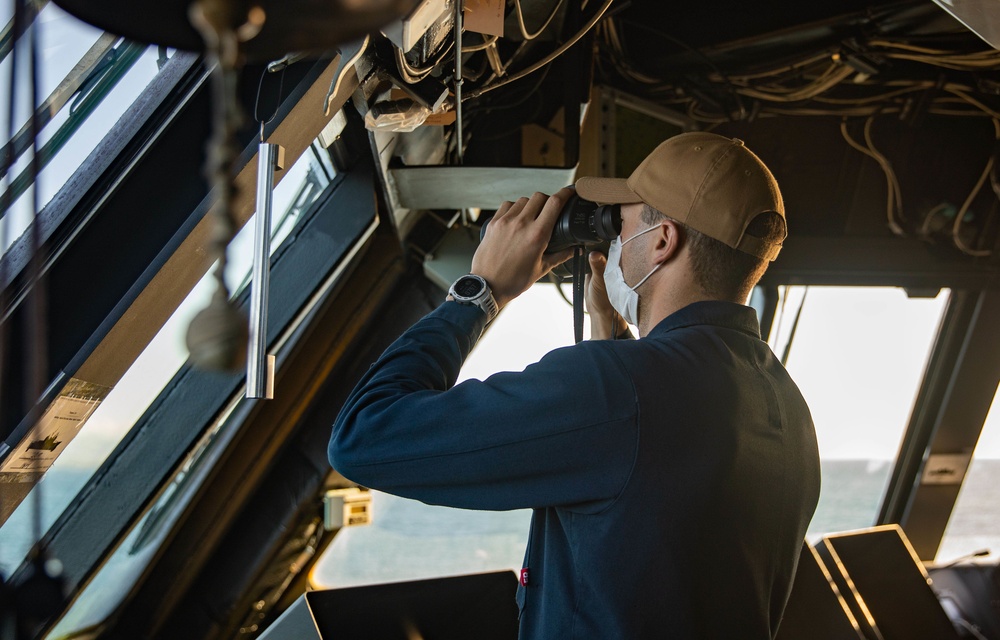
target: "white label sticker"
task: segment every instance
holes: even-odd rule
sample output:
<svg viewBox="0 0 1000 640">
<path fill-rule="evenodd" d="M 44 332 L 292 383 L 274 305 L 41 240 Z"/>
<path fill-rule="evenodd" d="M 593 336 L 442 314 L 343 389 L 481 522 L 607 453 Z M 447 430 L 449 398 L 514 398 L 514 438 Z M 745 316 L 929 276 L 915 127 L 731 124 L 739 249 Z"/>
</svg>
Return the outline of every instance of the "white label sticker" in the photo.
<svg viewBox="0 0 1000 640">
<path fill-rule="evenodd" d="M 110 389 L 76 380 L 71 380 L 62 393 L 49 406 L 37 424 L 5 459 L 0 467 L 0 473 L 44 473 L 65 449 L 107 395 Z M 26 475 L 23 481 L 31 481 L 31 475 Z"/>
</svg>

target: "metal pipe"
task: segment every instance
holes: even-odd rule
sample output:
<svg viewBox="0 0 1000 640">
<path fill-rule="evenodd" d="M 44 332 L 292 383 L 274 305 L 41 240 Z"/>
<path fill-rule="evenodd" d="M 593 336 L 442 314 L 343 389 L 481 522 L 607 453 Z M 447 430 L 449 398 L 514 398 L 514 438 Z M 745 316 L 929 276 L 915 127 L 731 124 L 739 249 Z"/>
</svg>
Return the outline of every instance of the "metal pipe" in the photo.
<svg viewBox="0 0 1000 640">
<path fill-rule="evenodd" d="M 267 319 L 269 284 L 269 268 L 274 174 L 279 162 L 280 145 L 263 142 L 259 144 L 256 218 L 250 306 L 246 393 L 246 398 L 269 398 L 268 390 L 267 333 Z"/>
<path fill-rule="evenodd" d="M 464 159 L 463 138 L 462 107 L 462 86 L 463 82 L 462 65 L 463 0 L 454 0 L 455 4 L 454 29 L 455 51 L 455 63 L 454 82 L 456 121 L 455 120 L 457 141 L 456 147 L 458 164 L 462 164 Z"/>
<path fill-rule="evenodd" d="M 454 88 L 456 121 L 455 119 L 457 165 L 464 165 L 462 100 L 462 86 L 463 82 L 462 65 L 463 0 L 455 0 L 454 29 L 455 71 L 455 86 Z M 470 226 L 469 213 L 466 208 L 462 208 L 459 213 L 464 227 Z"/>
</svg>

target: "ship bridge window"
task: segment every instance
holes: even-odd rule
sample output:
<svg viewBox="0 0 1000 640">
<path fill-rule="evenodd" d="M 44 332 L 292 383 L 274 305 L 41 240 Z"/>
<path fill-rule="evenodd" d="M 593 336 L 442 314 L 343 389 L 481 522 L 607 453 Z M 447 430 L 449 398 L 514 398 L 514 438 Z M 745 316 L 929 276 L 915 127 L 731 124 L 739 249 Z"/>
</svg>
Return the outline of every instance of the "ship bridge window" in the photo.
<svg viewBox="0 0 1000 640">
<path fill-rule="evenodd" d="M 131 42 L 89 26 L 70 16 L 53 3 L 37 2 L 44 6 L 36 19 L 39 59 L 37 97 L 38 116 L 41 127 L 38 143 L 41 170 L 37 185 L 39 209 L 46 205 L 164 66 L 172 52 Z M 4 187 L 10 194 L 10 218 L 5 233 L 0 233 L 0 252 L 5 252 L 27 228 L 33 214 L 30 189 L 30 134 L 28 100 L 30 88 L 26 48 L 18 47 L 17 94 L 21 97 L 16 112 L 13 146 L 15 161 Z M 7 46 L 0 48 L 0 86 L 4 97 L 0 102 L 0 121 L 5 141 L 10 103 L 8 97 L 13 58 Z M 5 35 L 11 27 L 13 3 L 1 3 L 0 23 L 7 25 Z M 0 219 L 8 212 L 0 210 Z"/>
<path fill-rule="evenodd" d="M 949 294 L 946 290 L 931 298 L 908 297 L 902 289 L 877 287 L 784 287 L 769 341 L 777 356 L 782 357 L 810 406 L 817 431 L 822 468 L 822 495 L 807 536 L 814 541 L 826 533 L 875 525 L 879 506 Z M 373 525 L 342 529 L 310 575 L 313 588 L 341 587 L 519 567 L 522 559 L 529 515 L 525 512 L 489 513 L 434 507 L 376 492 L 373 498 Z M 550 285 L 537 285 L 505 310 L 466 363 L 462 377 L 482 378 L 498 370 L 519 370 L 552 348 L 571 343 L 571 310 Z M 550 317 L 554 320 L 539 327 L 538 317 Z M 523 351 L 509 353 L 513 344 L 522 345 Z"/>
<path fill-rule="evenodd" d="M 531 511 L 490 512 L 445 508 L 374 492 L 372 504 L 373 524 L 342 529 L 311 571 L 310 581 L 312 588 L 333 588 L 521 568 L 527 539 Z M 552 284 L 536 284 L 506 307 L 466 361 L 459 379 L 483 379 L 498 371 L 520 371 L 552 349 L 573 344 L 573 311 Z M 589 335 L 589 326 L 585 323 L 585 335 Z"/>
<path fill-rule="evenodd" d="M 988 549 L 995 559 L 1000 550 L 1000 502 L 996 497 L 997 488 L 1000 484 L 1000 388 L 998 388 L 985 423 L 936 558 L 943 562 L 948 562 Z"/>
<path fill-rule="evenodd" d="M 60 440 L 69 440 L 33 491 L 40 493 L 42 531 L 50 527 L 187 360 L 188 355 L 183 336 L 190 321 L 209 301 L 214 291 L 214 281 L 210 270 L 197 284 L 114 388 L 104 390 L 106 395 L 92 396 L 87 416 L 78 434 L 70 440 L 63 433 Z M 331 182 L 334 170 L 324 149 L 314 142 L 285 173 L 274 191 L 271 252 L 275 253 L 307 210 Z M 36 502 L 30 494 L 0 527 L 0 570 L 9 575 L 22 561 L 33 542 L 32 533 Z M 227 285 L 237 298 L 250 281 L 255 217 L 251 217 L 230 245 L 228 255 Z"/>
<path fill-rule="evenodd" d="M 818 507 L 806 536 L 813 542 L 825 533 L 874 526 L 885 489 L 948 297 L 946 290 L 931 298 L 908 297 L 902 289 L 877 287 L 814 287 L 784 286 L 769 341 L 776 354 L 782 357 L 810 407 L 817 433 L 822 471 L 822 488 Z"/>
</svg>

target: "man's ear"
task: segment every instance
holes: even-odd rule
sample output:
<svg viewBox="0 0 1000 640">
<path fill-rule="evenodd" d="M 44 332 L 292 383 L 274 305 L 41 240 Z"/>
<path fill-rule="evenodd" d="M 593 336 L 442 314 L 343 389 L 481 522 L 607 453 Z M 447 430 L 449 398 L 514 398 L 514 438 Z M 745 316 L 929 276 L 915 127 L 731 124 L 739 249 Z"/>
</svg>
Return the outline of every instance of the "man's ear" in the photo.
<svg viewBox="0 0 1000 640">
<path fill-rule="evenodd" d="M 684 237 L 683 230 L 680 224 L 673 220 L 665 219 L 660 224 L 657 231 L 652 232 L 655 236 L 655 242 L 653 248 L 653 262 L 658 265 L 671 261 L 679 255 L 684 242 Z"/>
</svg>

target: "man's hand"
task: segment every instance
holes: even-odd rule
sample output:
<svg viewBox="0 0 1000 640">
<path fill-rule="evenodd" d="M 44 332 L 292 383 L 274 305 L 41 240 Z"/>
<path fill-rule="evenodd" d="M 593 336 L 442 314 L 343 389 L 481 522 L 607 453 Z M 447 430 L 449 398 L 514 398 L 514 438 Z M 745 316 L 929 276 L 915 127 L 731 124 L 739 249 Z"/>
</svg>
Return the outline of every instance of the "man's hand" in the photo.
<svg viewBox="0 0 1000 640">
<path fill-rule="evenodd" d="M 609 300 L 604 279 L 604 273 L 607 263 L 607 259 L 601 252 L 593 251 L 589 254 L 590 273 L 586 278 L 586 305 L 591 321 L 591 339 L 610 339 L 618 335 L 627 328 L 627 324 L 622 316 L 614 309 Z"/>
<path fill-rule="evenodd" d="M 484 278 L 490 286 L 500 308 L 518 296 L 555 267 L 572 257 L 572 249 L 550 254 L 545 253 L 554 226 L 563 205 L 572 193 L 572 189 L 564 188 L 551 197 L 537 192 L 530 198 L 521 198 L 514 203 L 504 202 L 489 223 L 484 237 L 473 258 L 471 272 Z"/>
</svg>

